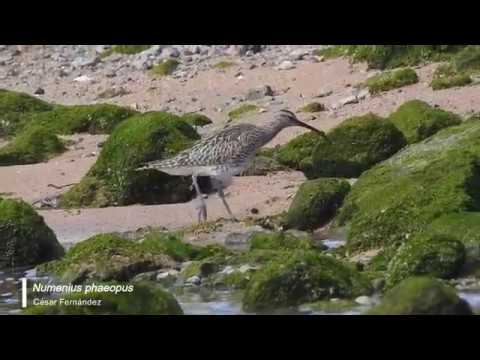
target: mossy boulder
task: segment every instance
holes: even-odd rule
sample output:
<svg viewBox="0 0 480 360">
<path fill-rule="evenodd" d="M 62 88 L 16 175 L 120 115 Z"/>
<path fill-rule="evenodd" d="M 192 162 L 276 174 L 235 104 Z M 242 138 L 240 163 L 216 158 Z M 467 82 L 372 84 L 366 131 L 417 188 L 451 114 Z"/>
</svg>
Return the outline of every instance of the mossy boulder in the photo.
<svg viewBox="0 0 480 360">
<path fill-rule="evenodd" d="M 465 247 L 461 242 L 450 236 L 442 235 L 433 235 L 426 233 L 417 236 L 401 245 L 388 265 L 387 283 L 387 287 L 392 287 L 407 277 L 425 275 L 439 278 L 448 279 L 457 275 L 460 271 L 465 261 Z"/>
<path fill-rule="evenodd" d="M 452 213 L 435 219 L 428 227 L 426 231 L 430 233 L 441 235 L 454 237 L 464 244 L 466 252 L 466 259 L 465 270 L 472 268 L 480 268 L 480 212 L 461 212 L 459 213 Z"/>
<path fill-rule="evenodd" d="M 31 206 L 20 200 L 0 199 L 0 268 L 8 266 L 14 267 L 17 266 L 34 265 L 56 259 L 60 257 L 64 254 L 64 250 L 58 242 L 54 233 L 45 223 L 43 218 L 35 212 Z"/>
<path fill-rule="evenodd" d="M 304 230 L 312 230 L 326 224 L 327 222 L 331 220 L 342 203 L 345 197 L 350 190 L 350 186 L 348 182 L 342 179 L 326 178 L 310 180 L 303 183 L 298 190 L 286 215 L 285 222 L 286 227 Z"/>
<path fill-rule="evenodd" d="M 293 169 L 302 171 L 308 173 L 312 165 L 312 155 L 316 146 L 323 138 L 311 132 L 309 132 L 296 137 L 288 142 L 287 144 L 272 149 L 265 153 L 266 156 L 269 156 L 275 159 L 281 164 Z"/>
<path fill-rule="evenodd" d="M 96 291 L 88 293 L 76 293 L 64 297 L 64 300 L 57 299 L 57 304 L 53 305 L 32 305 L 22 312 L 25 315 L 183 315 L 183 311 L 174 296 L 160 287 L 144 282 L 146 283 L 134 283 L 132 292 L 120 292 L 116 294 L 112 292 Z M 74 305 L 76 302 L 90 300 L 101 302 L 100 305 Z M 97 287 L 109 288 L 113 288 L 120 285 L 117 283 L 96 283 Z"/>
<path fill-rule="evenodd" d="M 254 274 L 246 287 L 243 299 L 243 306 L 246 311 L 263 311 L 278 308 L 285 308 L 332 297 L 343 298 L 350 298 L 365 294 L 370 292 L 370 284 L 361 274 L 347 265 L 331 257 L 310 251 L 298 251 L 288 253 L 268 263 Z"/>
<path fill-rule="evenodd" d="M 457 71 L 480 71 L 480 45 L 469 45 L 464 48 L 459 52 L 455 56 L 452 61 Z"/>
<path fill-rule="evenodd" d="M 389 117 L 390 121 L 403 133 L 409 144 L 415 143 L 433 135 L 440 130 L 447 127 L 460 124 L 461 118 L 457 115 L 451 112 L 434 108 L 425 102 L 420 100 L 412 100 L 404 103 L 394 112 Z"/>
<path fill-rule="evenodd" d="M 31 127 L 21 132 L 7 145 L 0 149 L 0 166 L 28 164 L 38 163 L 49 159 L 65 151 L 66 148 L 63 142 L 54 134 L 47 129 L 39 126 Z"/>
<path fill-rule="evenodd" d="M 126 239 L 114 234 L 102 234 L 94 236 L 75 245 L 69 250 L 62 259 L 40 265 L 37 269 L 40 273 L 52 274 L 67 282 L 82 283 L 89 279 L 104 281 L 127 281 L 139 273 L 173 266 L 175 263 L 168 250 L 170 248 L 161 237 L 153 237 L 142 243 Z"/>
<path fill-rule="evenodd" d="M 431 61 L 439 61 L 451 59 L 457 53 L 465 47 L 465 45 L 338 45 L 327 48 L 317 51 L 317 55 L 331 57 L 348 56 L 355 62 L 367 62 L 369 68 L 384 69 L 388 68 L 390 69 L 405 66 L 412 66 Z"/>
<path fill-rule="evenodd" d="M 212 120 L 205 115 L 198 113 L 189 113 L 181 116 L 181 119 L 191 125 L 191 126 L 200 127 L 212 124 Z"/>
<path fill-rule="evenodd" d="M 0 137 L 5 136 L 9 136 L 15 134 L 23 116 L 21 115 L 28 113 L 35 113 L 48 111 L 53 109 L 52 105 L 33 96 L 31 96 L 25 93 L 0 89 Z"/>
<path fill-rule="evenodd" d="M 171 59 L 167 59 L 155 65 L 154 65 L 152 69 L 151 70 L 152 74 L 162 76 L 167 76 L 172 74 L 177 68 L 180 64 L 177 60 Z"/>
<path fill-rule="evenodd" d="M 250 250 L 266 249 L 271 250 L 289 250 L 302 249 L 307 250 L 315 248 L 312 238 L 309 234 L 295 234 L 291 232 L 255 232 L 250 239 Z"/>
<path fill-rule="evenodd" d="M 37 126 L 41 126 L 56 134 L 65 134 L 65 135 L 77 133 L 104 134 L 110 134 L 117 125 L 126 119 L 138 113 L 131 109 L 119 106 L 107 104 L 95 104 L 93 105 L 79 105 L 69 106 L 57 105 L 50 111 L 31 113 L 24 115 L 21 123 L 23 127 L 27 127 L 31 125 Z"/>
<path fill-rule="evenodd" d="M 111 49 L 107 50 L 108 52 L 109 50 L 113 53 L 126 54 L 130 55 L 140 53 L 151 48 L 152 45 L 113 45 Z"/>
<path fill-rule="evenodd" d="M 361 86 L 368 88 L 371 94 L 378 94 L 378 93 L 418 83 L 418 77 L 414 69 L 408 68 L 390 71 L 389 71 L 376 75 L 366 80 Z"/>
<path fill-rule="evenodd" d="M 406 141 L 402 133 L 389 121 L 372 113 L 365 114 L 367 115 L 353 117 L 346 120 L 328 134 L 329 141 L 320 138 L 313 152 L 311 170 L 306 173 L 309 178 L 326 177 L 343 177 L 352 178 L 356 177 L 376 164 L 390 157 L 406 145 Z"/>
<path fill-rule="evenodd" d="M 298 111 L 300 112 L 313 113 L 324 111 L 326 110 L 326 109 L 325 105 L 317 102 L 313 102 L 308 104 L 307 104 L 299 109 Z"/>
<path fill-rule="evenodd" d="M 480 159 L 480 122 L 472 121 L 444 129 L 433 136 L 410 146 L 363 174 L 353 186 L 335 220 L 336 227 L 346 226 L 347 238 L 347 245 L 352 252 L 389 246 L 397 246 L 424 230 L 435 220 L 441 216 L 464 211 L 480 211 Z"/>
<path fill-rule="evenodd" d="M 367 312 L 368 315 L 472 315 L 472 311 L 467 302 L 460 298 L 454 289 L 444 284 L 438 280 L 426 277 L 412 277 L 406 279 L 386 293 L 381 303 Z"/>
<path fill-rule="evenodd" d="M 97 161 L 80 183 L 62 196 L 60 203 L 61 207 L 96 207 L 133 204 L 134 203 L 152 204 L 159 203 L 173 203 L 191 200 L 192 192 L 190 188 L 191 180 L 185 177 L 174 177 L 155 170 L 135 171 L 138 167 L 151 160 L 167 158 L 186 148 L 200 138 L 193 128 L 179 117 L 168 113 L 160 112 L 152 112 L 132 117 L 121 123 L 113 132 L 104 145 Z"/>
<path fill-rule="evenodd" d="M 436 69 L 434 73 L 433 78 L 430 84 L 433 90 L 438 90 L 445 89 L 453 87 L 459 87 L 471 84 L 473 81 L 471 77 L 468 73 L 464 72 L 458 72 L 453 65 L 449 64 L 445 64 L 440 66 Z"/>
<path fill-rule="evenodd" d="M 250 113 L 259 111 L 258 110 L 258 106 L 257 106 L 253 104 L 244 104 L 232 110 L 228 113 L 229 119 L 234 120 L 240 118 Z"/>
<path fill-rule="evenodd" d="M 280 163 L 274 158 L 269 156 L 265 156 L 258 154 L 254 159 L 249 167 L 243 171 L 240 175 L 247 176 L 262 176 L 266 175 L 270 173 L 281 171 L 288 170 L 288 168 Z"/>
</svg>

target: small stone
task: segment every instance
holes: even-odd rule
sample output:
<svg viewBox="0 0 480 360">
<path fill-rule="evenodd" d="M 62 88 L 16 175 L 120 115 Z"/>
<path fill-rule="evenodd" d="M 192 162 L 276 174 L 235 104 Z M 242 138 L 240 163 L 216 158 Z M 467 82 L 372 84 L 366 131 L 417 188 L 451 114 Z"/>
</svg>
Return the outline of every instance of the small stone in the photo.
<svg viewBox="0 0 480 360">
<path fill-rule="evenodd" d="M 255 266 L 251 266 L 247 264 L 243 264 L 245 265 L 241 265 L 238 270 L 241 273 L 245 273 L 251 270 L 256 270 L 259 268 Z"/>
<path fill-rule="evenodd" d="M 235 270 L 232 266 L 227 266 L 219 273 L 223 274 L 227 274 L 227 275 L 232 273 L 236 271 Z"/>
<path fill-rule="evenodd" d="M 272 89 L 269 85 L 265 85 L 263 86 L 258 88 L 250 89 L 245 97 L 246 101 L 251 101 L 258 100 L 266 96 L 273 96 L 274 94 L 273 90 Z"/>
<path fill-rule="evenodd" d="M 289 70 L 295 68 L 295 65 L 290 61 L 286 60 L 282 62 L 281 62 L 279 66 L 276 68 L 279 70 Z"/>
<path fill-rule="evenodd" d="M 201 284 L 201 280 L 199 276 L 198 276 L 195 275 L 191 277 L 186 280 L 187 285 L 188 284 L 199 285 Z"/>
<path fill-rule="evenodd" d="M 289 55 L 292 60 L 303 60 L 306 55 L 308 55 L 308 51 L 306 51 L 302 49 L 297 49 L 295 50 L 291 51 Z"/>
<path fill-rule="evenodd" d="M 260 211 L 256 208 L 253 208 L 249 211 L 253 214 L 258 214 L 259 212 Z"/>
<path fill-rule="evenodd" d="M 40 87 L 36 89 L 34 93 L 36 95 L 41 95 L 45 94 L 45 90 L 42 88 Z"/>
<path fill-rule="evenodd" d="M 362 305 L 369 306 L 374 304 L 371 298 L 367 296 L 360 296 L 355 299 L 355 301 L 356 303 Z"/>
<path fill-rule="evenodd" d="M 359 102 L 357 96 L 350 96 L 345 98 L 339 101 L 342 106 L 349 104 L 355 104 Z"/>
<path fill-rule="evenodd" d="M 73 81 L 78 82 L 89 82 L 93 80 L 93 79 L 89 77 L 86 75 L 82 75 L 78 77 L 77 76 L 74 80 L 73 78 Z"/>
</svg>

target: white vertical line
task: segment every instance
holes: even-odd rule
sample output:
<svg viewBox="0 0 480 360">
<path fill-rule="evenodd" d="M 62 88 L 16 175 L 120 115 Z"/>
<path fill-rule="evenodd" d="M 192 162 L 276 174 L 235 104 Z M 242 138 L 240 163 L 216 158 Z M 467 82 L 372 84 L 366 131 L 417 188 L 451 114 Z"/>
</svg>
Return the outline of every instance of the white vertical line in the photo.
<svg viewBox="0 0 480 360">
<path fill-rule="evenodd" d="M 27 279 L 25 278 L 21 278 L 22 284 L 22 308 L 26 308 L 27 306 Z"/>
</svg>

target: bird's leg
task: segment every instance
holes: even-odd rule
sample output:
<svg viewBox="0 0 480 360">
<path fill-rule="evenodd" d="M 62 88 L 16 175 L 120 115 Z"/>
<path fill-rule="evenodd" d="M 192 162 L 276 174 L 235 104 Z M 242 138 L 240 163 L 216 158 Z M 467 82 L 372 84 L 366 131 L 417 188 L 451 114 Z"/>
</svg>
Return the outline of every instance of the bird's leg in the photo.
<svg viewBox="0 0 480 360">
<path fill-rule="evenodd" d="M 194 174 L 192 177 L 193 184 L 197 194 L 197 198 L 198 198 L 200 202 L 200 206 L 198 209 L 198 220 L 199 222 L 206 221 L 207 217 L 207 209 L 206 204 L 197 181 L 197 178 Z"/>
<path fill-rule="evenodd" d="M 231 210 L 225 198 L 225 195 L 223 191 L 223 187 L 221 185 L 218 190 L 218 194 L 222 201 L 232 221 L 238 222 L 238 219 L 236 219 Z"/>
</svg>

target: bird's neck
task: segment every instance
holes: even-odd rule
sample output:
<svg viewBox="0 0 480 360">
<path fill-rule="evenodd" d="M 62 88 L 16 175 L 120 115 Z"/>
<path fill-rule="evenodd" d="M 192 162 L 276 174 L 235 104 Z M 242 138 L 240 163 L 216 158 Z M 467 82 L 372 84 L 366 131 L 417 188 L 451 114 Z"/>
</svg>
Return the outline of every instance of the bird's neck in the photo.
<svg viewBox="0 0 480 360">
<path fill-rule="evenodd" d="M 277 121 L 272 121 L 267 123 L 262 127 L 265 132 L 266 132 L 267 136 L 269 139 L 269 141 L 273 139 L 278 133 L 286 127 L 285 125 Z"/>
</svg>

